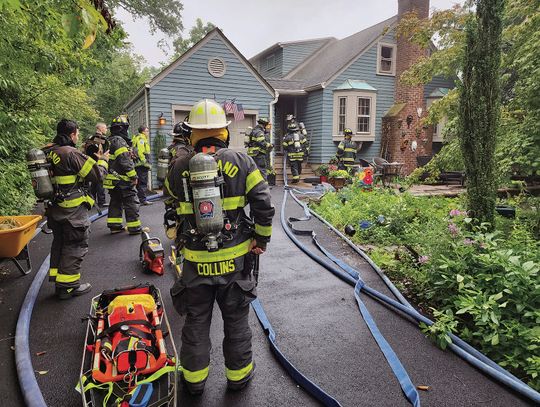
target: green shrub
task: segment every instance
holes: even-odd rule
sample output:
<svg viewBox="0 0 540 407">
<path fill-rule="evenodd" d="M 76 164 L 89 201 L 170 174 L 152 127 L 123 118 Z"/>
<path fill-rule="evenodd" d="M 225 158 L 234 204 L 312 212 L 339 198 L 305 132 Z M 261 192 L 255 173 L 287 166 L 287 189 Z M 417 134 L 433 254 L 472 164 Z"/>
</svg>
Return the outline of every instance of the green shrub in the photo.
<svg viewBox="0 0 540 407">
<path fill-rule="evenodd" d="M 401 194 L 386 190 L 364 192 L 351 188 L 344 188 L 341 192 L 327 194 L 312 208 L 341 230 L 348 224 L 354 225 L 358 232 L 351 238 L 356 244 L 367 245 L 371 257 L 388 275 L 405 294 L 412 298 L 422 307 L 432 307 L 436 323 L 431 327 L 424 326 L 422 330 L 444 348 L 449 344 L 449 332 L 458 332 L 460 336 L 534 387 L 540 390 L 540 249 L 538 234 L 540 219 L 540 202 L 538 198 L 518 197 L 509 202 L 517 208 L 516 219 L 497 218 L 497 230 L 489 233 L 487 224 L 473 227 L 474 222 L 463 210 L 464 204 L 459 198 L 415 197 L 407 193 Z"/>
</svg>

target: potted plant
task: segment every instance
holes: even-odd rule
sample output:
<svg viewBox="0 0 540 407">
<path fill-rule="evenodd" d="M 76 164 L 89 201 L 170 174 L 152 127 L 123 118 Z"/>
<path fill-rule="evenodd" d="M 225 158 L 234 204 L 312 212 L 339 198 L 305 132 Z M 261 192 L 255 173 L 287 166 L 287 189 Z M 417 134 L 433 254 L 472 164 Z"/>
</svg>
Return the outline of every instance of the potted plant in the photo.
<svg viewBox="0 0 540 407">
<path fill-rule="evenodd" d="M 321 183 L 326 182 L 328 182 L 328 176 L 330 171 L 329 166 L 328 164 L 321 164 L 320 166 L 316 168 L 315 173 L 315 174 L 319 176 L 320 180 Z"/>
<path fill-rule="evenodd" d="M 345 184 L 347 180 L 349 177 L 349 173 L 345 170 L 336 170 L 338 169 L 329 172 L 329 182 L 333 187 L 337 189 L 341 189 Z"/>
<path fill-rule="evenodd" d="M 267 181 L 270 186 L 275 186 L 276 184 L 276 174 L 275 170 L 272 166 L 268 166 L 267 169 Z"/>
</svg>

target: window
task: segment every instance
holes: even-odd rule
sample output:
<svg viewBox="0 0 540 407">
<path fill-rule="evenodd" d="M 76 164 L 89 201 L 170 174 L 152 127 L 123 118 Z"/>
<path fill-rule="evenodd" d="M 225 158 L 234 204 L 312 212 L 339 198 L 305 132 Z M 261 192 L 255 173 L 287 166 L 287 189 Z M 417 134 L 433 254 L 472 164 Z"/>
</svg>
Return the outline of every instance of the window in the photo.
<svg viewBox="0 0 540 407">
<path fill-rule="evenodd" d="M 370 134 L 370 116 L 371 98 L 360 97 L 358 98 L 357 121 L 357 133 L 365 133 Z"/>
<path fill-rule="evenodd" d="M 338 128 L 339 133 L 341 133 L 344 131 L 346 123 L 346 97 L 340 97 L 339 99 Z"/>
<path fill-rule="evenodd" d="M 272 54 L 266 58 L 266 69 L 269 70 L 274 68 L 275 66 L 275 56 L 276 55 Z"/>
<path fill-rule="evenodd" d="M 352 89 L 334 90 L 333 111 L 333 119 L 332 136 L 334 141 L 341 141 L 343 138 L 343 132 L 346 128 L 350 128 L 353 132 L 353 141 L 374 141 L 376 128 L 375 116 L 376 110 L 376 91 Z"/>
<path fill-rule="evenodd" d="M 383 75 L 395 75 L 395 62 L 396 46 L 393 44 L 384 44 L 380 43 L 378 49 L 377 73 Z"/>
</svg>

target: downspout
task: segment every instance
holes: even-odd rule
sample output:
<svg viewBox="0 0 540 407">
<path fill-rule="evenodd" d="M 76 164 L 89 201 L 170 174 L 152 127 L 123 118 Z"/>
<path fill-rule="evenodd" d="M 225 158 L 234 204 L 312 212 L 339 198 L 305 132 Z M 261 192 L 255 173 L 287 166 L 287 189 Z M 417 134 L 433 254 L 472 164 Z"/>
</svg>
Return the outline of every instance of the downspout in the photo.
<svg viewBox="0 0 540 407">
<path fill-rule="evenodd" d="M 151 140 L 152 142 L 151 129 L 149 119 L 149 97 L 148 93 L 149 85 L 145 83 L 145 90 L 144 94 L 145 100 L 145 116 L 146 126 L 148 126 L 149 130 L 149 142 L 151 146 L 151 150 L 152 152 L 152 147 Z M 152 168 L 150 168 L 148 179 L 148 189 L 152 191 Z M 152 157 L 152 161 L 154 161 L 154 157 Z"/>
<path fill-rule="evenodd" d="M 275 90 L 275 96 L 273 100 L 269 103 L 269 119 L 271 126 L 271 142 L 274 146 L 276 140 L 275 133 L 274 112 L 274 107 L 277 102 L 279 98 L 279 92 Z M 271 152 L 270 157 L 270 165 L 274 168 L 275 147 L 274 148 Z"/>
</svg>

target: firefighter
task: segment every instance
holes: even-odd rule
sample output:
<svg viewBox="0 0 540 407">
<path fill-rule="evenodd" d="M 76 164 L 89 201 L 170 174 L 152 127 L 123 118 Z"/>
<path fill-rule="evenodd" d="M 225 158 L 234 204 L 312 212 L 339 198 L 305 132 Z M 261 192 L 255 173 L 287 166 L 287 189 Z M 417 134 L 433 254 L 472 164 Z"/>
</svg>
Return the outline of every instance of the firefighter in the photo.
<svg viewBox="0 0 540 407">
<path fill-rule="evenodd" d="M 95 134 L 86 141 L 84 148 L 85 154 L 91 157 L 98 162 L 98 158 L 96 154 L 99 150 L 106 151 L 108 150 L 108 144 L 106 135 L 107 131 L 107 125 L 102 122 L 96 123 L 96 129 Z M 107 207 L 104 188 L 102 182 L 95 183 L 91 182 L 90 185 L 90 192 L 97 203 L 98 207 Z"/>
<path fill-rule="evenodd" d="M 190 143 L 191 128 L 183 122 L 177 122 L 173 128 L 171 135 L 173 138 L 172 142 L 167 148 L 170 154 L 170 159 L 176 156 L 176 152 L 179 147 L 191 146 Z"/>
<path fill-rule="evenodd" d="M 95 202 L 91 196 L 87 195 L 83 187 L 84 182 L 99 183 L 107 173 L 108 152 L 103 153 L 100 147 L 96 153 L 97 162 L 92 158 L 85 155 L 75 147 L 79 136 L 79 129 L 76 122 L 64 119 L 57 124 L 57 134 L 53 141 L 53 145 L 45 150 L 52 169 L 53 179 L 56 186 L 55 196 L 46 210 L 48 226 L 53 231 L 53 241 L 51 247 L 49 280 L 55 282 L 56 286 L 55 292 L 58 299 L 67 299 L 89 292 L 91 288 L 90 283 L 80 283 L 81 262 L 88 251 L 89 228 L 90 224 L 88 212 Z"/>
<path fill-rule="evenodd" d="M 247 154 L 252 157 L 264 178 L 266 180 L 267 176 L 266 171 L 268 160 L 268 156 L 273 147 L 269 140 L 269 132 L 267 129 L 269 122 L 267 118 L 263 117 L 258 119 L 257 124 L 249 134 L 247 145 Z"/>
<path fill-rule="evenodd" d="M 129 122 L 125 115 L 121 115 L 113 119 L 110 129 L 111 135 L 109 139 L 111 160 L 109 167 L 109 171 L 104 182 L 104 187 L 109 190 L 110 198 L 107 225 L 112 233 L 122 232 L 124 229 L 122 216 L 124 211 L 126 220 L 127 227 L 129 234 L 139 234 L 142 229 L 139 217 L 139 203 L 135 187 L 138 180 L 132 157 L 132 153 L 129 147 L 131 143 L 128 132 Z"/>
<path fill-rule="evenodd" d="M 337 148 L 336 156 L 338 160 L 338 168 L 350 171 L 354 168 L 358 147 L 357 143 L 352 140 L 352 129 L 346 128 L 343 132 L 344 136 L 344 140 L 340 142 Z"/>
<path fill-rule="evenodd" d="M 252 334 L 249 325 L 249 304 L 256 296 L 256 281 L 253 273 L 258 255 L 264 253 L 271 236 L 274 211 L 268 186 L 256 165 L 248 155 L 228 148 L 229 140 L 228 122 L 222 107 L 214 101 L 206 99 L 195 104 L 191 110 L 187 124 L 192 128 L 191 141 L 195 151 L 182 150 L 178 152 L 176 160 L 171 167 L 167 178 L 170 191 L 177 199 L 178 224 L 176 242 L 180 257 L 183 261 L 181 277 L 170 290 L 177 312 L 187 315 L 182 332 L 182 343 L 180 359 L 183 370 L 183 380 L 189 392 L 196 395 L 203 392 L 209 369 L 211 343 L 209 337 L 214 301 L 218 302 L 224 321 L 224 333 L 223 348 L 228 389 L 238 390 L 246 386 L 254 373 L 251 344 Z M 200 163 L 202 159 L 210 160 L 212 165 L 220 169 L 221 177 L 213 178 L 208 171 L 194 172 L 194 162 Z M 196 179 L 210 181 L 210 185 L 220 185 L 223 200 L 218 192 L 217 199 L 210 198 L 215 187 L 196 189 Z M 200 232 L 217 219 L 222 219 L 217 224 L 219 231 L 213 235 Z M 253 221 L 245 214 L 245 207 L 248 203 Z M 211 250 L 212 241 L 218 245 Z M 186 185 L 190 185 L 190 191 L 186 191 Z"/>
<path fill-rule="evenodd" d="M 149 131 L 148 127 L 143 125 L 138 127 L 138 134 L 132 139 L 132 146 L 135 164 L 135 170 L 137 174 L 138 180 L 136 188 L 140 204 L 145 205 L 151 205 L 152 203 L 146 199 L 146 195 L 148 188 L 148 176 L 151 165 L 149 161 L 151 151 L 150 144 L 148 139 L 149 135 Z"/>
<path fill-rule="evenodd" d="M 300 130 L 295 120 L 290 120 L 288 126 L 288 130 L 283 140 L 282 144 L 287 155 L 287 159 L 290 165 L 293 178 L 292 183 L 297 183 L 299 182 L 302 169 L 302 164 L 306 155 L 309 153 L 307 145 L 307 140 L 304 134 Z"/>
</svg>

